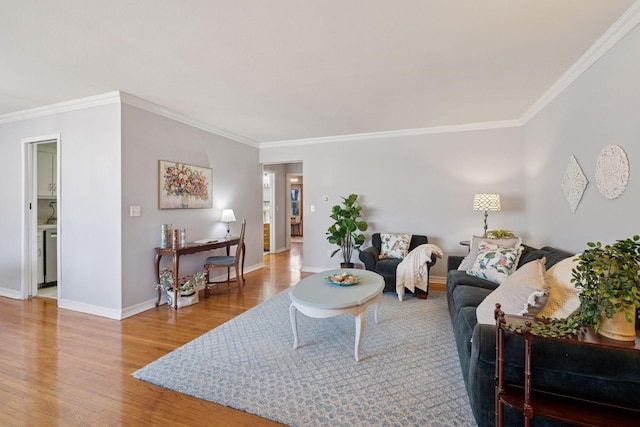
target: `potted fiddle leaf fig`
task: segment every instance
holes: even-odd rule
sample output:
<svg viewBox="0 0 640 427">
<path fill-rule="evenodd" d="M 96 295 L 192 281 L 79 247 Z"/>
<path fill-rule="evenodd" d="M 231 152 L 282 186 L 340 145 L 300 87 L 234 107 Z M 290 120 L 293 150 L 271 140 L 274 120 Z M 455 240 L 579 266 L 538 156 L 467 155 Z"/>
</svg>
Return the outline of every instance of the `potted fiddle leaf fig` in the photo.
<svg viewBox="0 0 640 427">
<path fill-rule="evenodd" d="M 365 240 L 365 236 L 362 232 L 366 231 L 368 227 L 367 223 L 360 219 L 362 207 L 356 204 L 358 195 L 354 194 L 350 194 L 347 198 L 342 197 L 343 201 L 342 205 L 336 205 L 332 207 L 330 218 L 335 221 L 328 229 L 326 233 L 328 242 L 339 246 L 331 255 L 332 257 L 341 250 L 343 259 L 341 266 L 347 268 L 351 268 L 355 265 L 350 261 L 354 250 L 359 250 Z"/>
</svg>

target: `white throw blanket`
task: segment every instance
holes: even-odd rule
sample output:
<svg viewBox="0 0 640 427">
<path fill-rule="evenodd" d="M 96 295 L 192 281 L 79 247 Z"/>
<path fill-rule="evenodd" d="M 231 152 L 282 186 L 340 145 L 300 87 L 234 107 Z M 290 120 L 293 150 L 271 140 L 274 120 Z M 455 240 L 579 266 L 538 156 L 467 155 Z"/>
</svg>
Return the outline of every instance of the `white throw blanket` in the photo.
<svg viewBox="0 0 640 427">
<path fill-rule="evenodd" d="M 431 259 L 434 254 L 439 258 L 443 258 L 443 252 L 438 246 L 431 244 L 422 244 L 411 251 L 406 258 L 401 261 L 397 268 L 396 275 L 396 290 L 400 301 L 402 301 L 406 288 L 415 293 L 416 286 L 420 290 L 427 292 L 428 288 L 428 282 L 429 278 L 427 264 Z"/>
</svg>

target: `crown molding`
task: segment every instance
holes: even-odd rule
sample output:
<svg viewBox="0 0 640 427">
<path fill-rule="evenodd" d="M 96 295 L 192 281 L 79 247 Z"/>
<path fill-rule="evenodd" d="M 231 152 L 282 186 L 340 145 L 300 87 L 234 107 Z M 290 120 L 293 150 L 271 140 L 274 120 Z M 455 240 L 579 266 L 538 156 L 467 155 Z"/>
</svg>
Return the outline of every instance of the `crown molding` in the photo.
<svg viewBox="0 0 640 427">
<path fill-rule="evenodd" d="M 183 114 L 127 93 L 125 92 L 119 92 L 121 102 L 177 121 L 202 130 L 257 148 L 259 147 L 258 142 L 242 136 L 211 125 Z"/>
<path fill-rule="evenodd" d="M 83 109 L 110 104 L 119 103 L 120 99 L 119 92 L 116 91 L 103 94 L 81 98 L 33 108 L 0 115 L 0 124 L 2 124 L 29 119 L 55 114 L 73 111 Z"/>
<path fill-rule="evenodd" d="M 30 119 L 67 112 L 80 110 L 98 106 L 120 103 L 124 103 L 177 121 L 206 131 L 229 139 L 249 145 L 258 148 L 258 143 L 252 140 L 219 128 L 153 103 L 121 91 L 114 91 L 108 93 L 92 96 L 77 99 L 43 106 L 0 115 L 0 124 Z"/>
<path fill-rule="evenodd" d="M 420 128 L 366 133 L 302 139 L 275 141 L 261 143 L 259 148 L 270 148 L 277 147 L 306 145 L 363 140 L 412 136 L 435 134 L 463 132 L 469 131 L 493 129 L 519 127 L 523 124 L 518 120 L 504 120 L 502 121 L 484 122 L 456 125 L 440 126 L 424 128 Z"/>
<path fill-rule="evenodd" d="M 548 105 L 579 77 L 604 55 L 635 27 L 640 23 L 640 0 L 636 0 L 614 24 L 581 56 L 529 109 L 519 120 L 524 125 L 533 118 Z"/>
</svg>

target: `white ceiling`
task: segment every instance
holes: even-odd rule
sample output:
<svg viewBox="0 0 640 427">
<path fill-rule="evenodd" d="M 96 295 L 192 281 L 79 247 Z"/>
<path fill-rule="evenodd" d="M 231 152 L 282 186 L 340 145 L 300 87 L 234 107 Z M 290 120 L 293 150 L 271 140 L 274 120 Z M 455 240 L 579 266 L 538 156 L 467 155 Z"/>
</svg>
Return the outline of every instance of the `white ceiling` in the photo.
<svg viewBox="0 0 640 427">
<path fill-rule="evenodd" d="M 616 20 L 633 4 L 634 0 L 289 0 L 55 0 L 0 0 L 0 115 L 36 107 L 119 90 L 257 142 L 266 142 L 520 119 Z"/>
</svg>

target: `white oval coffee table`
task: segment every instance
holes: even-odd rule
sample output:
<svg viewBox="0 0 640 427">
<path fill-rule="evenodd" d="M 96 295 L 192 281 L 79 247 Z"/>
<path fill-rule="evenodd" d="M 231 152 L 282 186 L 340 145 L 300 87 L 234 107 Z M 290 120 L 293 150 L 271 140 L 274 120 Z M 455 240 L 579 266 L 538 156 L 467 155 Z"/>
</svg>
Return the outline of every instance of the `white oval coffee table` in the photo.
<svg viewBox="0 0 640 427">
<path fill-rule="evenodd" d="M 292 302 L 290 306 L 290 316 L 294 339 L 293 347 L 298 348 L 297 317 L 297 311 L 314 318 L 327 318 L 344 314 L 352 314 L 355 318 L 355 326 L 356 330 L 354 356 L 355 360 L 359 362 L 359 351 L 365 324 L 365 312 L 370 305 L 375 304 L 374 320 L 378 323 L 377 315 L 379 306 L 382 300 L 382 292 L 384 288 L 384 281 L 383 277 L 371 271 L 363 270 L 336 269 L 322 272 L 304 278 L 288 291 Z M 325 278 L 348 271 L 361 279 L 358 284 L 347 286 L 342 286 L 329 283 Z"/>
</svg>

